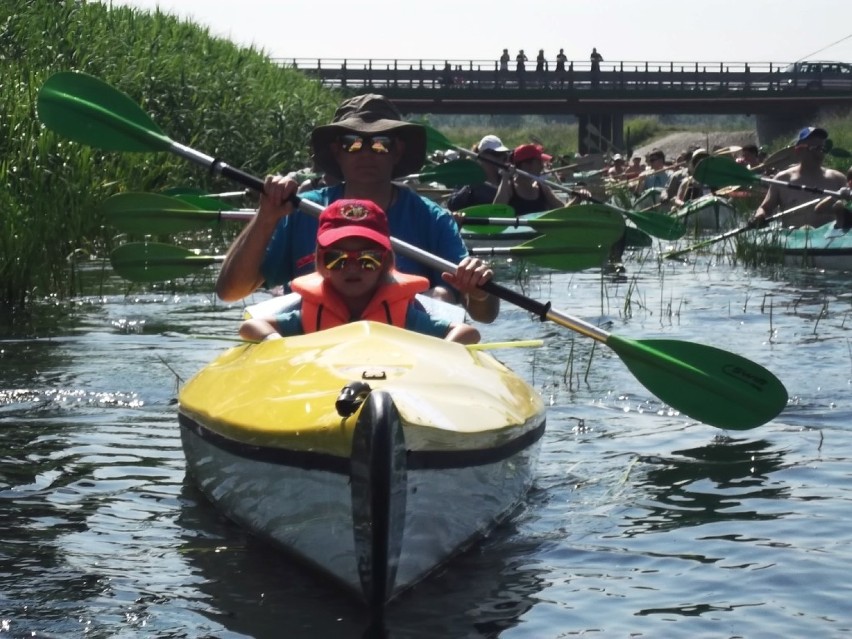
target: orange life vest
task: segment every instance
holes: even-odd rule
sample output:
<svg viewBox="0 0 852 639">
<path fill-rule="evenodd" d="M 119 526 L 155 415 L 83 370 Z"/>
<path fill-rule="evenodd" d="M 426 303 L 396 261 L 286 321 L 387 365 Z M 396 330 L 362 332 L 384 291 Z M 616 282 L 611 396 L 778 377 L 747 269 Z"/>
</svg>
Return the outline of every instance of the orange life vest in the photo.
<svg viewBox="0 0 852 639">
<path fill-rule="evenodd" d="M 407 310 L 416 294 L 429 289 L 429 280 L 423 277 L 411 275 L 392 270 L 388 279 L 381 284 L 360 317 L 351 317 L 348 308 L 340 296 L 328 282 L 317 272 L 296 278 L 291 283 L 291 289 L 302 297 L 301 318 L 303 332 L 309 333 L 330 328 L 354 321 L 367 320 L 379 322 L 405 328 Z"/>
</svg>

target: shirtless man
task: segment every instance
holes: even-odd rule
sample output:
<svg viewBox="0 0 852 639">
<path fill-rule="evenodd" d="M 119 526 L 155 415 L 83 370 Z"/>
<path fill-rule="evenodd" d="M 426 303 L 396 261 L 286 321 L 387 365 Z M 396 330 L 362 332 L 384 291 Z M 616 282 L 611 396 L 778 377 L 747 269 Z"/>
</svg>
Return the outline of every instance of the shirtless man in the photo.
<svg viewBox="0 0 852 639">
<path fill-rule="evenodd" d="M 775 179 L 801 185 L 835 191 L 846 187 L 846 178 L 841 172 L 823 167 L 822 162 L 827 149 L 828 133 L 824 128 L 808 127 L 801 130 L 793 144 L 798 164 L 777 174 Z M 764 200 L 748 223 L 750 228 L 760 228 L 766 224 L 766 218 L 774 213 L 777 209 L 786 210 L 814 199 L 814 194 L 773 184 L 769 188 Z M 832 207 L 820 207 L 819 211 L 812 205 L 783 218 L 785 226 L 800 227 L 807 225 L 818 227 L 834 220 Z"/>
<path fill-rule="evenodd" d="M 852 210 L 849 205 L 849 197 L 852 192 L 852 166 L 847 170 L 846 177 L 846 187 L 839 189 L 842 198 L 837 198 L 833 196 L 827 196 L 818 202 L 815 207 L 817 213 L 833 214 L 836 218 L 835 227 L 849 230 L 852 226 Z"/>
</svg>

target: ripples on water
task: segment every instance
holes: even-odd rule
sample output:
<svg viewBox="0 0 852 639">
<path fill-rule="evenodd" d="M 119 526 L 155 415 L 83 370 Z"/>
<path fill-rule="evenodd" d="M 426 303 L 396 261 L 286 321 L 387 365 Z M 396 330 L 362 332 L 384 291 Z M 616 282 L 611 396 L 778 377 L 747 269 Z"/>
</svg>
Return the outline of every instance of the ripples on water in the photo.
<svg viewBox="0 0 852 639">
<path fill-rule="evenodd" d="M 604 324 L 608 331 L 636 339 L 658 337 L 706 342 L 754 359 L 776 372 L 790 390 L 790 405 L 775 422 L 754 430 L 727 433 L 680 417 L 647 393 L 611 351 L 563 328 L 533 321 L 522 311 L 506 307 L 499 323 L 483 328 L 487 340 L 544 337 L 546 349 L 501 351 L 500 358 L 537 386 L 550 407 L 536 487 L 514 520 L 395 604 L 389 611 L 386 634 L 393 638 L 445 637 L 558 638 L 574 636 L 627 637 L 844 637 L 852 631 L 849 594 L 852 445 L 849 437 L 852 360 L 848 335 L 851 288 L 843 276 L 796 272 L 765 276 L 707 260 L 694 264 L 629 264 L 628 279 L 601 281 L 600 276 L 536 273 L 524 280 L 525 292 L 576 316 Z M 40 338 L 9 335 L 0 345 L 0 637 L 363 637 L 369 620 L 354 603 L 327 583 L 224 521 L 186 480 L 174 405 L 177 386 L 230 344 L 191 336 L 233 336 L 241 310 L 215 304 L 209 295 L 161 293 L 77 299 L 71 309 L 43 309 L 55 318 L 50 329 L 29 329 Z"/>
</svg>

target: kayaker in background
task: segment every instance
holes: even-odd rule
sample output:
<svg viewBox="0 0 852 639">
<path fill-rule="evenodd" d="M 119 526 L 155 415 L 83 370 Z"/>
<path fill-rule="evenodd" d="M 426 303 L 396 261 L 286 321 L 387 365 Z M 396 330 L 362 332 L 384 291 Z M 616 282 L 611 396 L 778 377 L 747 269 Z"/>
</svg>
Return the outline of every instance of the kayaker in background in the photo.
<svg viewBox="0 0 852 639">
<path fill-rule="evenodd" d="M 355 321 L 370 320 L 389 324 L 417 332 L 465 344 L 478 343 L 480 336 L 478 330 L 471 325 L 454 323 L 431 316 L 416 303 L 415 295 L 429 289 L 429 280 L 419 276 L 403 274 L 395 269 L 387 216 L 372 200 L 340 199 L 331 204 L 321 212 L 316 240 L 316 272 L 293 279 L 291 289 L 302 297 L 297 304 L 275 316 L 254 318 L 243 322 L 239 334 L 246 340 L 259 341 L 315 332 Z M 444 274 L 449 284 L 460 284 L 454 275 Z M 472 295 L 482 292 L 474 288 L 464 290 Z"/>
<path fill-rule="evenodd" d="M 741 148 L 739 156 L 736 159 L 737 163 L 741 164 L 749 168 L 754 167 L 759 165 L 761 161 L 759 157 L 759 147 L 755 144 L 747 144 Z"/>
<path fill-rule="evenodd" d="M 632 157 L 629 165 L 625 168 L 624 177 L 627 179 L 633 179 L 638 177 L 647 168 L 642 163 L 642 158 L 637 155 Z"/>
<path fill-rule="evenodd" d="M 673 200 L 676 196 L 682 182 L 689 177 L 688 163 L 693 153 L 698 147 L 689 147 L 678 155 L 676 161 L 672 167 L 672 171 L 668 182 L 666 185 L 666 200 Z"/>
<path fill-rule="evenodd" d="M 567 206 L 553 192 L 549 186 L 523 174 L 510 170 L 504 170 L 493 203 L 498 204 L 509 204 L 514 210 L 517 215 L 553 210 Z M 525 144 L 515 148 L 511 155 L 511 162 L 515 168 L 535 176 L 541 175 L 544 169 L 543 150 L 541 146 L 534 144 Z"/>
<path fill-rule="evenodd" d="M 665 159 L 665 153 L 660 149 L 653 149 L 648 156 L 648 165 L 643 173 L 639 175 L 635 191 L 637 193 L 641 193 L 646 190 L 652 188 L 665 188 L 669 182 L 672 172 L 666 168 Z"/>
<path fill-rule="evenodd" d="M 697 180 L 693 176 L 696 167 L 700 161 L 706 158 L 710 155 L 706 149 L 700 148 L 693 152 L 687 168 L 688 176 L 682 181 L 672 202 L 673 208 L 680 208 L 687 202 L 711 193 L 710 188 Z"/>
<path fill-rule="evenodd" d="M 624 157 L 620 154 L 614 154 L 612 157 L 612 165 L 607 172 L 607 176 L 611 179 L 621 180 L 626 178 L 625 171 L 626 170 Z"/>
<path fill-rule="evenodd" d="M 822 166 L 825 154 L 831 148 L 828 133 L 825 129 L 817 127 L 806 127 L 800 131 L 793 143 L 795 154 L 798 164 L 777 174 L 774 179 L 800 185 L 835 191 L 846 188 L 847 200 L 849 195 L 846 178 L 841 172 Z M 747 224 L 752 228 L 759 228 L 766 225 L 766 218 L 771 215 L 778 209 L 785 210 L 805 203 L 814 198 L 812 193 L 771 184 L 763 201 Z M 818 227 L 832 221 L 833 208 L 826 205 L 819 210 L 814 206 L 808 207 L 784 217 L 784 226 L 801 227 L 807 225 Z"/>
<path fill-rule="evenodd" d="M 324 172 L 317 166 L 314 155 L 312 153 L 310 172 L 315 174 L 311 177 L 303 180 L 298 189 L 298 193 L 301 193 L 337 184 L 341 181 L 334 176 Z"/>
<path fill-rule="evenodd" d="M 508 163 L 510 149 L 503 144 L 500 138 L 495 135 L 486 135 L 472 149 L 479 157 L 479 162 L 486 176 L 486 181 L 478 184 L 464 186 L 456 190 L 447 200 L 446 207 L 453 212 L 475 205 L 490 204 L 494 201 L 501 179 L 500 174 L 500 166 Z"/>
<path fill-rule="evenodd" d="M 318 168 L 343 182 L 330 187 L 303 193 L 301 197 L 325 207 L 336 200 L 356 198 L 375 201 L 387 214 L 392 235 L 457 265 L 458 290 L 469 290 L 490 280 L 494 274 L 483 260 L 469 256 L 453 217 L 449 212 L 411 190 L 394 184 L 391 180 L 420 171 L 426 155 L 426 131 L 421 125 L 405 122 L 391 102 L 381 95 L 365 94 L 345 100 L 337 110 L 331 124 L 316 127 L 312 132 L 311 145 Z M 249 295 L 262 285 L 288 287 L 291 279 L 314 270 L 317 219 L 307 214 L 290 215 L 294 210 L 290 200 L 299 186 L 292 176 L 267 176 L 258 213 L 235 240 L 225 258 L 217 282 L 217 295 L 225 301 L 236 301 Z M 474 296 L 459 293 L 448 286 L 439 273 L 405 256 L 397 256 L 397 266 L 402 272 L 421 275 L 429 279 L 432 287 L 427 294 L 443 301 L 464 304 L 472 319 L 483 322 L 493 322 L 499 311 L 499 299 L 483 292 Z"/>
</svg>

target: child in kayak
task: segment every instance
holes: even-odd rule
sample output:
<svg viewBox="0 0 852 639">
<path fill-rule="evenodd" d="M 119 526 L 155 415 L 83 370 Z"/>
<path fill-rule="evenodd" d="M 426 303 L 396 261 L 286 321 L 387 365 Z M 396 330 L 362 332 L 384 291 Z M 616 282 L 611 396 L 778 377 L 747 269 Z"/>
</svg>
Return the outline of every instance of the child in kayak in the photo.
<svg viewBox="0 0 852 639">
<path fill-rule="evenodd" d="M 244 321 L 240 329 L 240 337 L 254 341 L 280 338 L 285 335 L 299 335 L 329 328 L 353 321 L 370 320 L 389 324 L 463 344 L 477 343 L 481 336 L 475 327 L 462 323 L 453 323 L 430 315 L 415 301 L 415 294 L 429 289 L 429 281 L 424 277 L 400 273 L 395 269 L 387 218 L 383 210 L 372 201 L 345 199 L 332 202 L 320 215 L 317 239 L 316 272 L 293 279 L 291 289 L 301 296 L 301 303 L 273 317 L 254 318 Z M 444 274 L 444 279 L 451 285 L 459 284 L 452 274 Z M 484 296 L 485 292 L 475 288 L 463 294 Z"/>
</svg>

